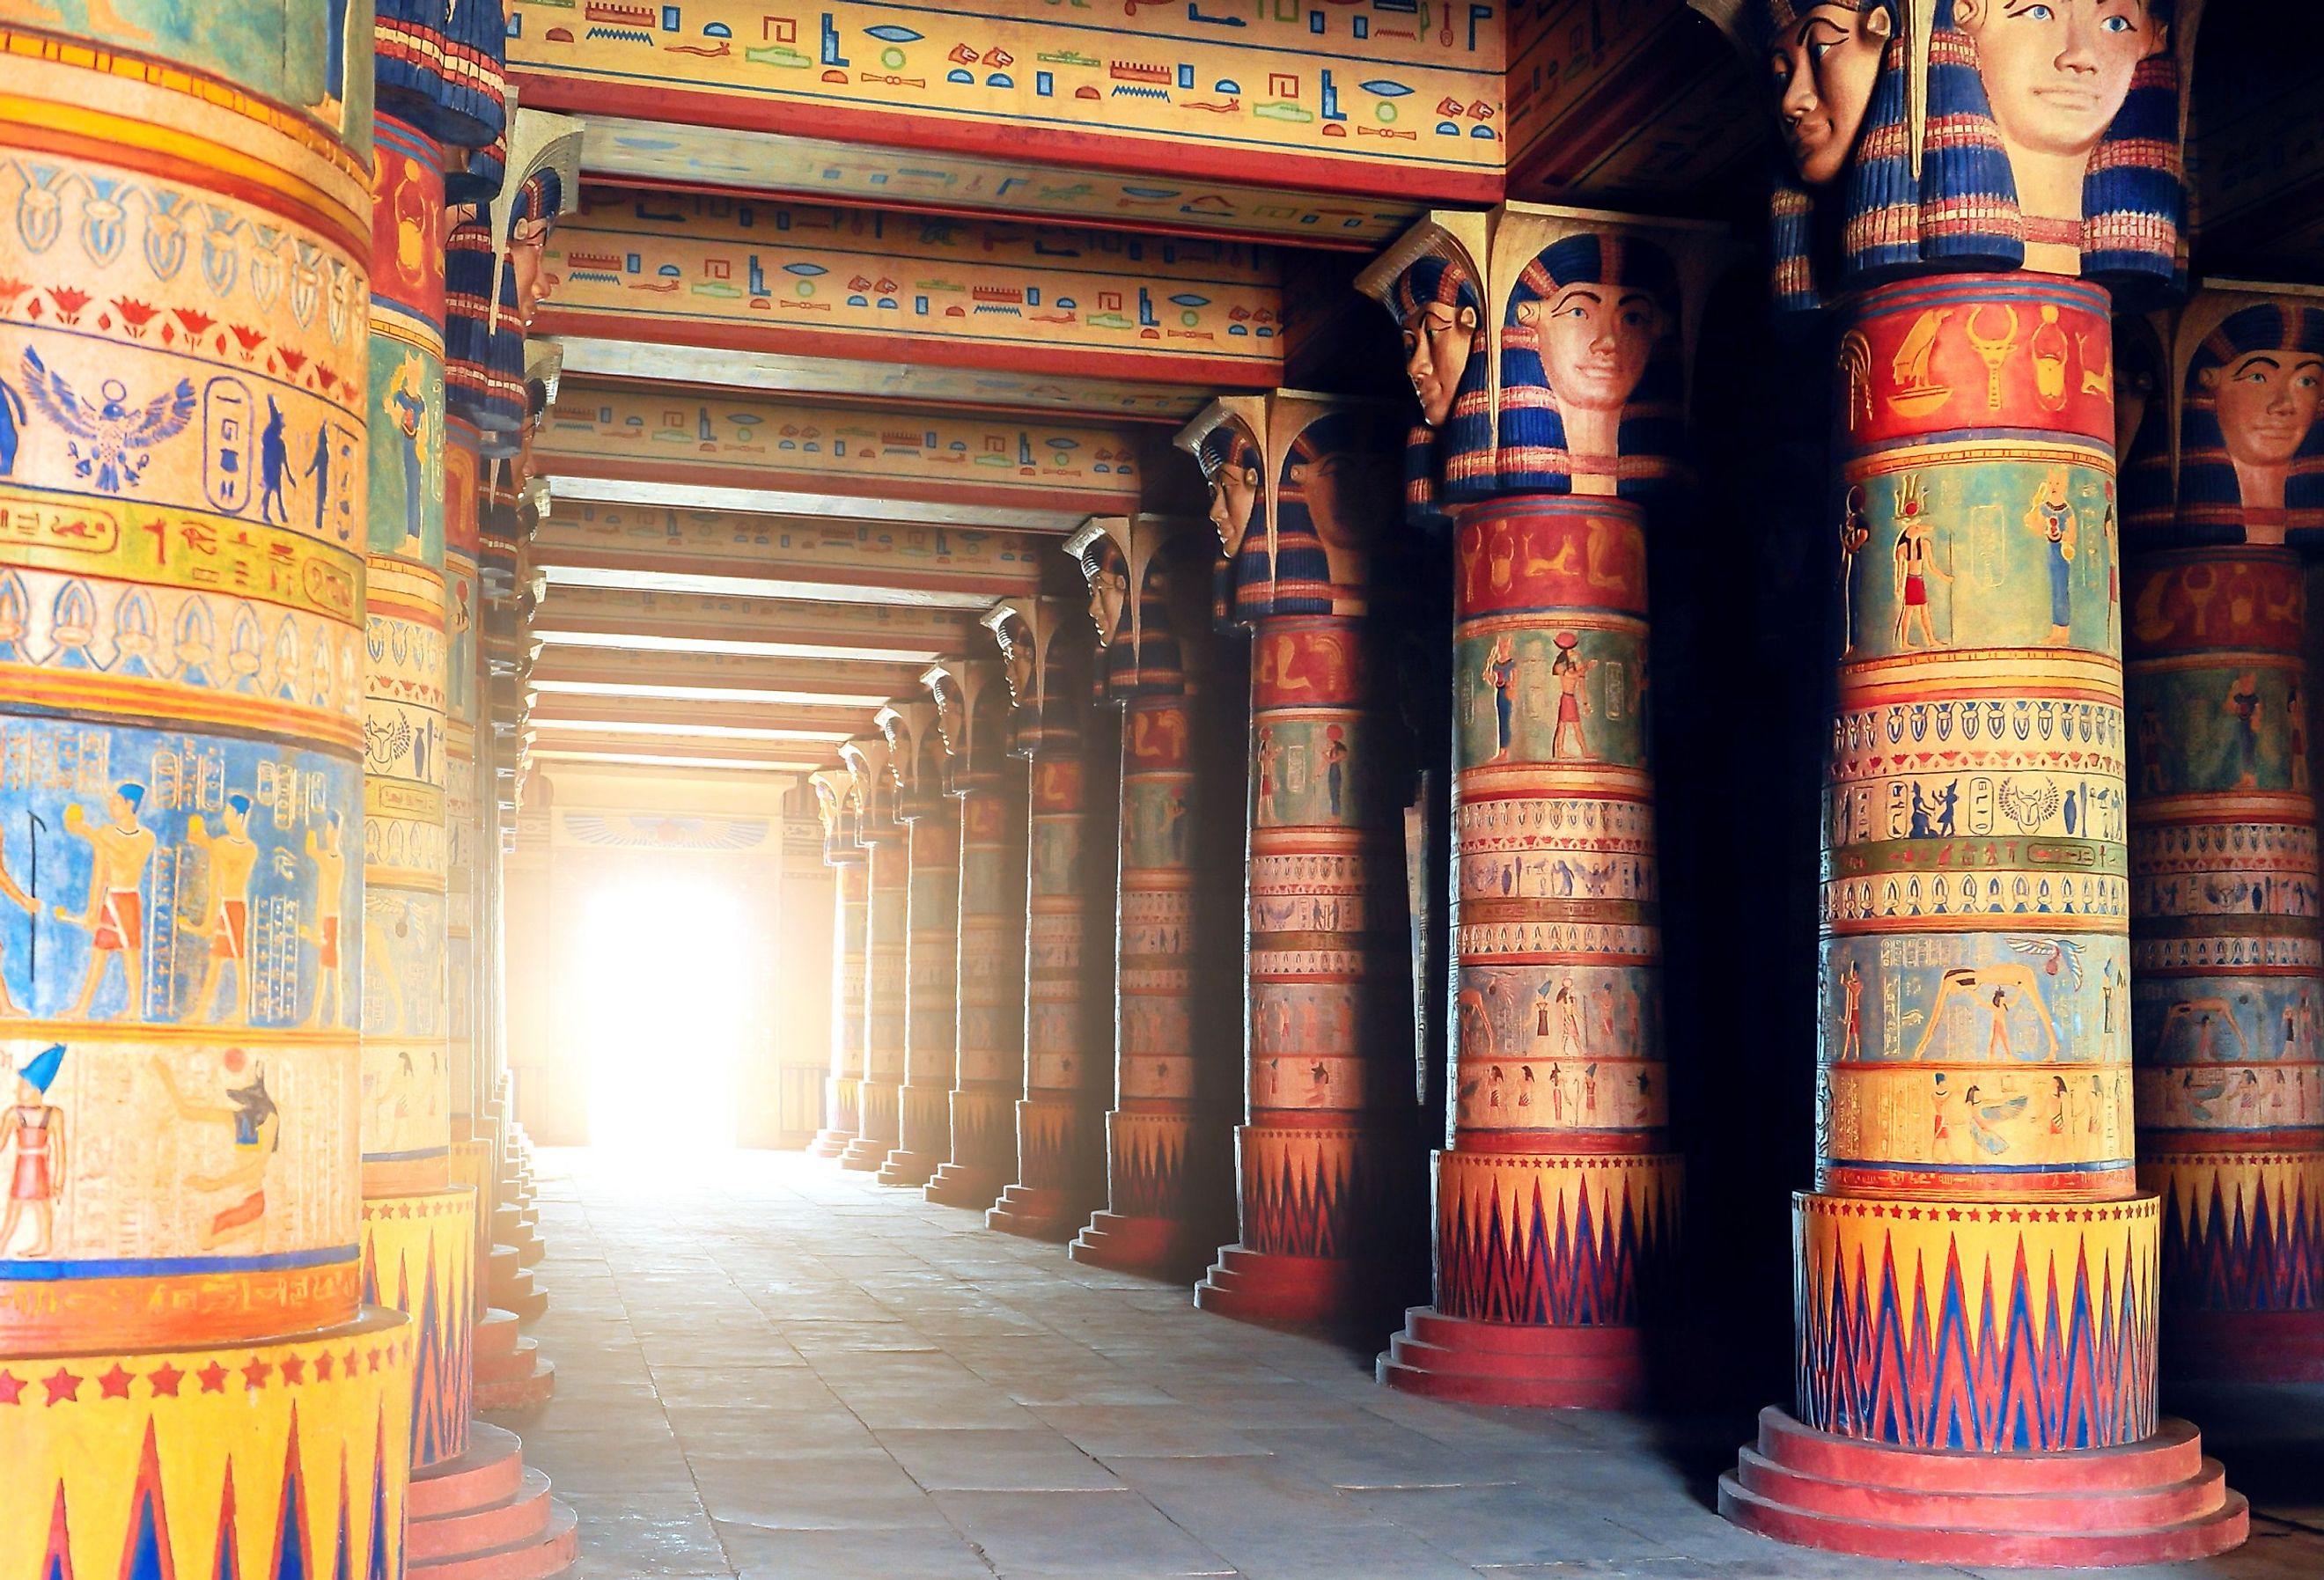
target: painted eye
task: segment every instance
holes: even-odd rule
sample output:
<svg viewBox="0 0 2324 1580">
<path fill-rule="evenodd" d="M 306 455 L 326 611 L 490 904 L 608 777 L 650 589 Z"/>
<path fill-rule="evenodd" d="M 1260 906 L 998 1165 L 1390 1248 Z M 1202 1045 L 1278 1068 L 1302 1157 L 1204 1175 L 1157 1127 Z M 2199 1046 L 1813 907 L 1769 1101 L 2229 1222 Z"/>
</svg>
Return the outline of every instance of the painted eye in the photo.
<svg viewBox="0 0 2324 1580">
<path fill-rule="evenodd" d="M 2043 5 L 2036 5 L 2028 7 L 2018 14 L 2024 19 L 2040 22 L 2046 22 L 2053 19 L 2054 14 L 2050 6 Z"/>
<path fill-rule="evenodd" d="M 2128 17 L 2121 15 L 2111 15 L 2099 19 L 2102 31 L 2116 33 L 2126 33 L 2134 31 L 2133 23 Z"/>
</svg>

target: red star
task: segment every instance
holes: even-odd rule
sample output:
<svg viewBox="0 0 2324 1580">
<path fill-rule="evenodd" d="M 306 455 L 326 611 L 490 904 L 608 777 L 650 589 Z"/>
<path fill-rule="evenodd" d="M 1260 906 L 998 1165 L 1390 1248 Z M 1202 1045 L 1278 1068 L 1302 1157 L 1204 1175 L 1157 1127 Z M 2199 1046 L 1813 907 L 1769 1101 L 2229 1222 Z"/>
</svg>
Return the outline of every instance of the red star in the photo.
<svg viewBox="0 0 2324 1580">
<path fill-rule="evenodd" d="M 318 1354 L 315 1360 L 316 1372 L 318 1381 L 327 1381 L 331 1378 L 335 1363 L 331 1354 L 327 1351 Z"/>
<path fill-rule="evenodd" d="M 117 1362 L 109 1371 L 98 1378 L 101 1389 L 101 1398 L 113 1398 L 128 1399 L 129 1386 L 134 1377 Z"/>
<path fill-rule="evenodd" d="M 217 1362 L 214 1361 L 197 1373 L 204 1392 L 223 1392 L 223 1381 L 228 1373 Z"/>
<path fill-rule="evenodd" d="M 272 1363 L 254 1356 L 251 1362 L 239 1371 L 245 1380 L 246 1387 L 254 1391 L 263 1388 L 273 1368 Z"/>
<path fill-rule="evenodd" d="M 77 1401 L 78 1389 L 85 1379 L 60 1367 L 57 1372 L 41 1381 L 47 1392 L 46 1403 L 51 1406 L 62 1401 Z"/>
<path fill-rule="evenodd" d="M 295 1354 L 287 1354 L 281 1363 L 282 1381 L 288 1384 L 303 1384 L 306 1363 Z"/>
<path fill-rule="evenodd" d="M 343 1375 L 350 1377 L 355 1375 L 358 1366 L 358 1355 L 356 1350 L 352 1346 L 341 1358 L 341 1369 Z"/>
<path fill-rule="evenodd" d="M 382 1358 L 382 1353 L 378 1346 L 372 1346 L 365 1352 L 369 1369 L 373 1372 L 376 1372 L 379 1369 Z"/>
<path fill-rule="evenodd" d="M 14 1378 L 11 1372 L 0 1369 L 0 1404 L 14 1405 L 17 1403 L 23 1390 L 27 1385 L 24 1381 Z"/>
<path fill-rule="evenodd" d="M 147 1375 L 153 1395 L 157 1397 L 177 1397 L 183 1372 L 166 1363 Z"/>
</svg>

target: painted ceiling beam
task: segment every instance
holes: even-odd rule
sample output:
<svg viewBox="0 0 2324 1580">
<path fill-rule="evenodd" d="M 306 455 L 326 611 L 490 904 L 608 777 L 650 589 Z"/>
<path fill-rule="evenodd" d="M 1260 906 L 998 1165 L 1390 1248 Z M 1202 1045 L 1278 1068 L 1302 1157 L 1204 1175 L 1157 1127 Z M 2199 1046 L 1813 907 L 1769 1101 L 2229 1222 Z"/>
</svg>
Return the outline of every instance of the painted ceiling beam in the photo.
<svg viewBox="0 0 2324 1580">
<path fill-rule="evenodd" d="M 742 657 L 715 654 L 623 651 L 559 644 L 544 647 L 530 670 L 531 684 L 539 690 L 561 689 L 578 694 L 717 699 L 794 701 L 811 706 L 848 706 L 872 709 L 911 685 L 923 666 L 858 659 L 820 660 Z"/>
<path fill-rule="evenodd" d="M 925 664 L 971 643 L 976 622 L 973 612 L 918 606 L 877 606 L 835 602 L 816 604 L 647 591 L 550 586 L 532 620 L 530 633 L 548 651 L 562 647 L 612 652 L 643 651 L 747 658 L 853 661 L 897 665 Z"/>
<path fill-rule="evenodd" d="M 1376 247 L 1424 204 L 1491 204 L 1502 195 L 1504 5 L 1126 5 L 1120 10 L 939 0 L 901 11 L 867 0 L 771 9 L 760 1 L 509 0 L 507 58 L 512 78 L 527 106 L 587 115 L 586 168 L 635 178 L 741 187 L 843 201 L 911 202 L 1251 235 L 1301 236 L 1312 244 Z"/>
<path fill-rule="evenodd" d="M 1071 411 L 1130 420 L 1169 420 L 1219 390 L 1265 389 L 1281 383 L 1284 362 L 1280 260 L 1275 249 L 1232 241 L 794 203 L 767 199 L 589 186 L 581 213 L 560 223 L 544 258 L 554 288 L 531 332 L 560 340 L 566 374 L 1036 411 Z"/>
<path fill-rule="evenodd" d="M 1137 507 L 1145 469 L 1142 457 L 1161 443 L 1153 431 L 1075 420 L 812 403 L 702 390 L 657 389 L 565 379 L 532 446 L 532 474 L 549 478 L 554 499 L 802 515 L 880 516 L 894 521 L 1061 533 L 1070 531 L 1090 514 Z"/>
<path fill-rule="evenodd" d="M 1039 535 L 930 524 L 652 508 L 558 500 L 532 539 L 531 559 L 554 585 L 639 587 L 751 596 L 974 607 L 1032 591 L 1056 555 L 1055 540 Z"/>
</svg>

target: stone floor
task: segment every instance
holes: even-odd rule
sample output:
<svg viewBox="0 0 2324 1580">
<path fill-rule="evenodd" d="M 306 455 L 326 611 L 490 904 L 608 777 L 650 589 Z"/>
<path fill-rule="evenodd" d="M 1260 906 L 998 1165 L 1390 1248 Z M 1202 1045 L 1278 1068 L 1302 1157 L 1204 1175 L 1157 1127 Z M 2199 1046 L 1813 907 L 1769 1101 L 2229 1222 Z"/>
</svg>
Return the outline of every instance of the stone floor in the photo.
<svg viewBox="0 0 2324 1580">
<path fill-rule="evenodd" d="M 1057 1248 L 983 1230 L 980 1220 L 793 1154 L 737 1153 L 691 1161 L 550 1150 L 540 1155 L 550 1313 L 535 1330 L 558 1370 L 554 1402 L 512 1426 L 580 1518 L 583 1580 L 659 1576 L 908 1580 L 1242 1575 L 1253 1580 L 1546 1580 L 1546 1576 L 1776 1580 L 1964 1574 L 1804 1554 L 1734 1529 L 1710 1510 L 1711 1483 L 1748 1423 L 1705 1421 L 1688 1429 L 1625 1415 L 1501 1411 L 1439 1405 L 1377 1388 L 1365 1358 L 1322 1339 L 1239 1324 L 1194 1311 L 1185 1289 L 1078 1267 Z M 2283 1580 L 2324 1575 L 2324 1491 L 2305 1467 L 2242 1551 L 2212 1564 L 2122 1572 L 2148 1579 Z"/>
</svg>

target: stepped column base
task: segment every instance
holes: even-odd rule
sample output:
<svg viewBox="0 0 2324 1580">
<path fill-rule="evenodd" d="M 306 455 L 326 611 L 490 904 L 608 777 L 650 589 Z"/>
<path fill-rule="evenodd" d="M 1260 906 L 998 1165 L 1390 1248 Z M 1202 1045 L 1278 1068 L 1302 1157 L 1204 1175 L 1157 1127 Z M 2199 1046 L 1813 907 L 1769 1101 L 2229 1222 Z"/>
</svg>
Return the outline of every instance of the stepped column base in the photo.
<svg viewBox="0 0 2324 1580">
<path fill-rule="evenodd" d="M 1148 1276 L 1177 1282 L 1192 1279 L 1213 1248 L 1213 1237 L 1204 1223 L 1175 1218 L 1127 1215 L 1100 1210 L 1070 1243 L 1069 1254 L 1074 1261 L 1117 1271 Z"/>
<path fill-rule="evenodd" d="M 2098 1450 L 2017 1453 L 1950 1452 L 1900 1447 L 1815 1431 L 1772 1406 L 1761 1413 L 1758 1443 L 1742 1451 L 1738 1468 L 1719 1483 L 1719 1511 L 1738 1526 L 1790 1544 L 1877 1558 L 1997 1567 L 2092 1567 L 2182 1562 L 2213 1556 L 2242 1543 L 2248 1534 L 2249 1512 L 2244 1497 L 2227 1489 L 2220 1465 L 2202 1455 L 2199 1433 L 2184 1421 L 2164 1419 L 2155 1436 L 2130 1446 Z"/>
<path fill-rule="evenodd" d="M 474 1403 L 478 1411 L 505 1412 L 534 1409 L 548 1400 L 554 1392 L 555 1364 L 539 1354 L 538 1340 L 520 1335 L 518 1316 L 506 1310 L 489 1309 L 475 1325 L 474 1348 Z"/>
<path fill-rule="evenodd" d="M 1245 1321 L 1335 1325 L 1367 1325 L 1376 1318 L 1393 1317 L 1414 1278 L 1416 1268 L 1400 1260 L 1314 1257 L 1256 1252 L 1238 1243 L 1220 1247 L 1214 1262 L 1194 1287 L 1194 1304 L 1203 1310 Z"/>
<path fill-rule="evenodd" d="M 927 1152 L 914 1151 L 899 1147 L 889 1152 L 879 1167 L 875 1178 L 877 1184 L 893 1187 L 918 1188 L 925 1186 L 943 1164 L 944 1159 Z"/>
<path fill-rule="evenodd" d="M 1005 1187 L 986 1214 L 987 1228 L 1052 1243 L 1070 1242 L 1100 1208 L 1104 1194 L 1102 1183 L 1078 1193 L 1014 1184 Z"/>
<path fill-rule="evenodd" d="M 410 1516 L 407 1547 L 409 1580 L 550 1580 L 569 1573 L 578 1556 L 577 1521 L 572 1511 L 551 1496 L 549 1477 L 523 1465 L 520 1439 L 506 1430 L 480 1421 L 472 1423 L 470 1447 L 465 1455 L 413 1474 L 408 1502 Z"/>
<path fill-rule="evenodd" d="M 1485 1405 L 1563 1409 L 1626 1409 L 1644 1408 L 1649 1396 L 1645 1330 L 1629 1326 L 1557 1326 L 1495 1323 L 1443 1316 L 1431 1307 L 1408 1309 L 1406 1326 L 1376 1363 L 1379 1381 L 1401 1391 L 1453 1401 Z"/>
<path fill-rule="evenodd" d="M 837 1154 L 841 1168 L 862 1171 L 876 1170 L 883 1166 L 890 1152 L 898 1147 L 900 1093 L 899 1085 L 865 1081 L 859 1086 L 860 1132 Z"/>
<path fill-rule="evenodd" d="M 950 1161 L 938 1169 L 925 1187 L 924 1195 L 930 1203 L 980 1212 L 992 1206 L 1008 1185 L 1002 1171 L 990 1168 L 967 1167 Z"/>
</svg>

